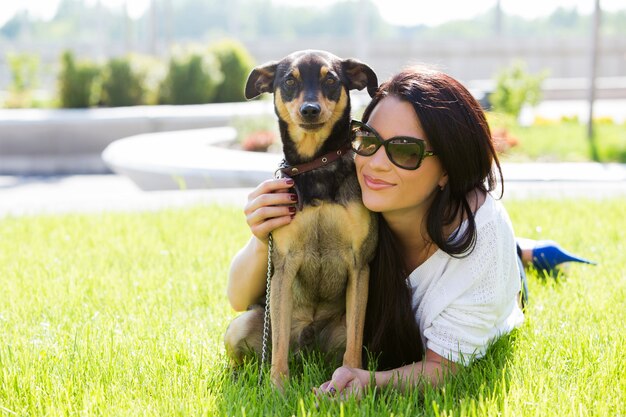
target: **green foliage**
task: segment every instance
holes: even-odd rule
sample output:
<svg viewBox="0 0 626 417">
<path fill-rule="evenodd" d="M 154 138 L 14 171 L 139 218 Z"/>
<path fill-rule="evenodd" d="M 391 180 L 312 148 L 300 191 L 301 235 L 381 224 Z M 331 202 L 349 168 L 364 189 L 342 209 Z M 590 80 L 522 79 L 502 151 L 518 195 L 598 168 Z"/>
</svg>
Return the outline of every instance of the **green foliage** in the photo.
<svg viewBox="0 0 626 417">
<path fill-rule="evenodd" d="M 541 98 L 541 85 L 547 74 L 544 72 L 537 75 L 532 75 L 527 72 L 524 64 L 518 61 L 509 67 L 504 69 L 497 74 L 496 79 L 496 84 L 494 92 L 490 94 L 489 99 L 494 111 L 503 113 L 517 118 L 521 111 L 522 107 L 526 104 L 534 105 L 538 104 Z"/>
<path fill-rule="evenodd" d="M 215 95 L 217 86 L 221 82 L 222 78 L 217 61 L 213 55 L 202 51 L 196 52 L 185 52 L 176 54 L 170 58 L 168 73 L 165 79 L 160 86 L 159 103 L 164 104 L 194 104 L 211 103 Z"/>
<path fill-rule="evenodd" d="M 101 104 L 112 107 L 121 106 L 130 106 L 143 104 L 146 93 L 144 85 L 145 75 L 134 68 L 131 61 L 130 57 L 124 58 L 114 58 L 108 61 L 103 71 Z"/>
<path fill-rule="evenodd" d="M 215 56 L 218 62 L 223 76 L 223 80 L 217 87 L 213 101 L 217 103 L 245 101 L 244 90 L 247 78 L 254 66 L 254 60 L 243 44 L 234 40 L 224 40 L 215 44 L 210 48 L 210 52 Z"/>
<path fill-rule="evenodd" d="M 12 75 L 12 83 L 10 87 L 11 90 L 17 92 L 25 92 L 36 88 L 38 84 L 37 76 L 40 63 L 40 59 L 37 55 L 29 54 L 8 54 L 8 60 Z"/>
<path fill-rule="evenodd" d="M 252 117 L 248 116 L 244 117 L 236 117 L 231 120 L 231 126 L 236 129 L 237 133 L 236 141 L 241 149 L 249 151 L 280 152 L 282 144 L 280 141 L 280 133 L 274 116 L 262 116 Z"/>
<path fill-rule="evenodd" d="M 168 64 L 158 57 L 147 55 L 132 54 L 132 64 L 136 71 L 143 75 L 143 84 L 145 89 L 144 104 L 154 105 L 159 103 L 159 92 L 160 86 L 167 74 Z"/>
<path fill-rule="evenodd" d="M 31 107 L 33 104 L 33 91 L 39 84 L 38 76 L 40 63 L 40 59 L 37 55 L 29 54 L 8 54 L 7 58 L 12 75 L 12 81 L 9 90 L 10 94 L 5 104 L 8 108 L 18 108 Z"/>
<path fill-rule="evenodd" d="M 99 79 L 100 69 L 96 64 L 86 61 L 77 62 L 74 57 L 72 51 L 65 51 L 62 56 L 62 68 L 59 77 L 59 98 L 61 107 L 66 108 L 85 108 L 95 104 L 98 99 L 97 90 Z"/>
</svg>

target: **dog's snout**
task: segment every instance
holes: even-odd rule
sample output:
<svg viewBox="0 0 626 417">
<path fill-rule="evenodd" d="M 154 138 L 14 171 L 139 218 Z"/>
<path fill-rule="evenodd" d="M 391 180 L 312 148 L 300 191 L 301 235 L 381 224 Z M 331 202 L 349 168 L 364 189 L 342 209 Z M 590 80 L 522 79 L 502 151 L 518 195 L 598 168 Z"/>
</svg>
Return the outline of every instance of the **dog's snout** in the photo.
<svg viewBox="0 0 626 417">
<path fill-rule="evenodd" d="M 321 108 L 320 104 L 307 102 L 303 104 L 300 108 L 300 113 L 303 118 L 308 121 L 310 120 L 314 120 L 318 118 L 321 112 Z"/>
</svg>

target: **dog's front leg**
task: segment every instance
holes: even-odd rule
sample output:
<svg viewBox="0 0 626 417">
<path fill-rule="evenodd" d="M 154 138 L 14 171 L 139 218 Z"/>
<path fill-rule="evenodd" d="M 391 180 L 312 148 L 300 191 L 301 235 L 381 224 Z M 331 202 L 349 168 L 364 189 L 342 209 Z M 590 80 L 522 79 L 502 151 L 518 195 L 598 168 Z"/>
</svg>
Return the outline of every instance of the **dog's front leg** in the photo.
<svg viewBox="0 0 626 417">
<path fill-rule="evenodd" d="M 278 255 L 275 264 L 275 271 L 272 279 L 270 291 L 270 311 L 272 331 L 272 349 L 271 378 L 273 383 L 282 391 L 284 384 L 289 376 L 288 362 L 293 304 L 293 283 L 300 263 L 290 252 Z"/>
<path fill-rule="evenodd" d="M 343 365 L 351 367 L 362 368 L 362 357 L 363 335 L 368 294 L 369 266 L 366 265 L 361 268 L 351 268 L 346 295 L 346 331 L 347 329 L 346 349 L 343 360 Z"/>
</svg>

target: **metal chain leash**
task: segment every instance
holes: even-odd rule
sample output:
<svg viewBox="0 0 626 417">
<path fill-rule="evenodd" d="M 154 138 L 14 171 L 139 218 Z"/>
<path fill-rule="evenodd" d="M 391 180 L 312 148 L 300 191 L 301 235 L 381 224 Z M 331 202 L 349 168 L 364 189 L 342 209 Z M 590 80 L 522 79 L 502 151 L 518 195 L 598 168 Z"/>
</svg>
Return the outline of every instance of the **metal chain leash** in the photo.
<svg viewBox="0 0 626 417">
<path fill-rule="evenodd" d="M 268 262 L 266 282 L 266 302 L 264 316 L 262 347 L 262 354 L 260 366 L 258 383 L 261 385 L 264 365 L 267 360 L 267 352 L 268 348 L 267 343 L 269 338 L 270 324 L 270 287 L 272 272 L 272 263 L 273 239 L 271 232 L 268 237 Z"/>
</svg>

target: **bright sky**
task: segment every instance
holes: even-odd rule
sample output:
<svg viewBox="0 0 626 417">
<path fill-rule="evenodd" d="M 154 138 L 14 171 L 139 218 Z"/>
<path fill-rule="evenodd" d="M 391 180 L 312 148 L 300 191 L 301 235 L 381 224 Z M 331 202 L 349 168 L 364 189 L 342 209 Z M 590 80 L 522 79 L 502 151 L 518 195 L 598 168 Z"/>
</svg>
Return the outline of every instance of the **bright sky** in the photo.
<svg viewBox="0 0 626 417">
<path fill-rule="evenodd" d="M 469 18 L 481 13 L 495 5 L 496 0 L 383 0 L 373 0 L 378 7 L 383 18 L 391 23 L 409 25 L 422 24 L 435 25 L 452 19 Z M 501 0 L 501 6 L 504 12 L 530 18 L 546 15 L 559 6 L 569 7 L 576 6 L 581 13 L 590 13 L 593 9 L 595 0 Z M 0 25 L 7 21 L 19 10 L 28 9 L 32 14 L 48 19 L 53 16 L 60 0 L 28 0 L 14 1 L 2 0 L 0 7 Z M 120 7 L 127 3 L 130 17 L 138 18 L 149 5 L 150 0 L 100 0 L 102 4 Z M 275 3 L 280 4 L 309 6 L 313 3 L 318 7 L 323 7 L 339 0 L 317 0 L 313 2 L 309 0 L 271 0 Z M 605 10 L 626 10 L 626 0 L 601 0 L 601 7 Z M 94 3 L 98 0 L 83 0 L 89 3 Z M 358 0 L 340 0 L 344 1 L 360 1 Z"/>
</svg>

